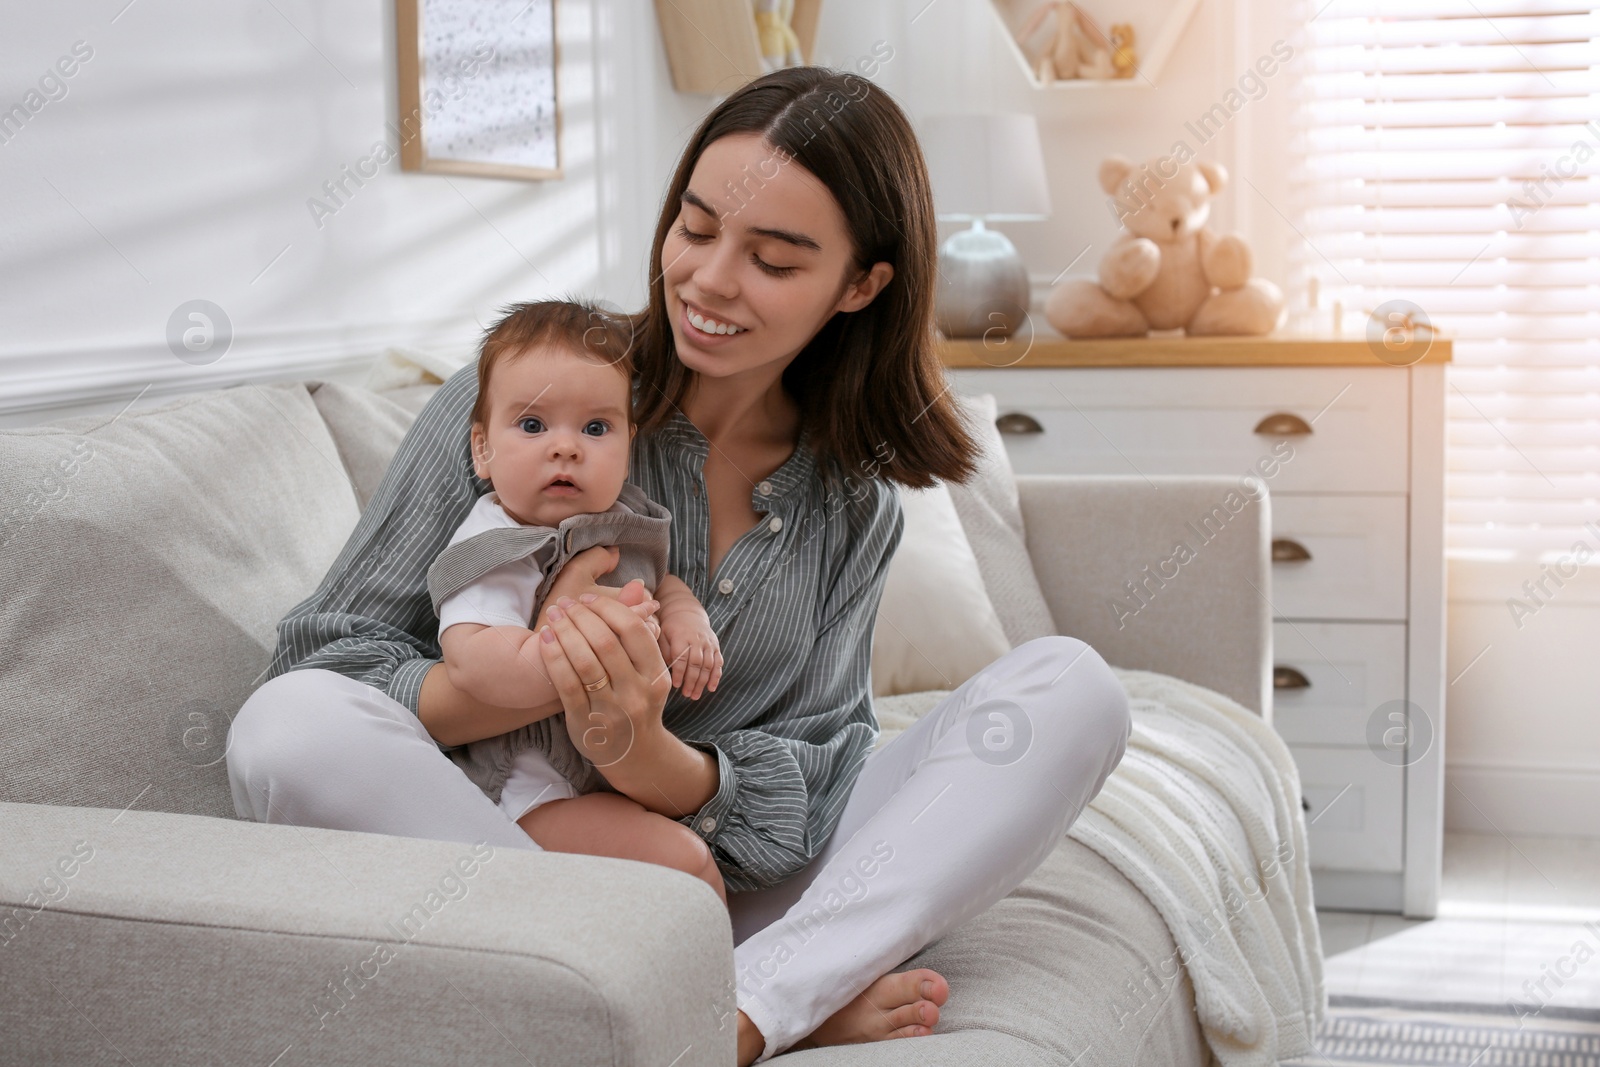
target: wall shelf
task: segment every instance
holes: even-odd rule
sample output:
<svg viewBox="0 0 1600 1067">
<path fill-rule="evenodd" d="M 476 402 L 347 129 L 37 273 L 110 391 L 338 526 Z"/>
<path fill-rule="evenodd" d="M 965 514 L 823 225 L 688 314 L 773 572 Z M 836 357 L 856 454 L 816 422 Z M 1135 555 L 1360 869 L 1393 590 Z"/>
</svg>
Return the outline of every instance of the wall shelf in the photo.
<svg viewBox="0 0 1600 1067">
<path fill-rule="evenodd" d="M 1141 35 L 1136 43 L 1138 63 L 1132 78 L 1110 79 L 1065 79 L 1046 85 L 1039 79 L 1035 65 L 1016 40 L 1015 35 L 1042 0 L 985 0 L 1000 28 L 1001 34 L 1031 87 L 1040 90 L 1072 90 L 1153 88 L 1200 0 L 1174 0 L 1158 31 L 1146 42 L 1143 27 L 1135 23 L 1135 31 Z M 1035 32 L 1033 41 L 1047 40 L 1043 31 Z M 1109 25 L 1101 25 L 1102 30 L 1109 30 Z"/>
<path fill-rule="evenodd" d="M 724 96 L 764 73 L 750 0 L 656 0 L 655 9 L 675 86 L 678 92 Z M 792 22 L 805 62 L 811 64 L 822 0 L 795 0 Z"/>
</svg>

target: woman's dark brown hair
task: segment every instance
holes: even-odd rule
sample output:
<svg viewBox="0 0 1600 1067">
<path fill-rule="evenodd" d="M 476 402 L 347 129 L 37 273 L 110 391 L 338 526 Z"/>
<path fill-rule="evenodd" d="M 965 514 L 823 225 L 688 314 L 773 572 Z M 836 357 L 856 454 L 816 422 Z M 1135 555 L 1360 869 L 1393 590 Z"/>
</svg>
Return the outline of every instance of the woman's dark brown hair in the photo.
<svg viewBox="0 0 1600 1067">
<path fill-rule="evenodd" d="M 924 159 L 907 117 L 887 93 L 864 78 L 823 67 L 796 67 L 772 72 L 741 87 L 714 109 L 692 136 L 667 190 L 651 253 L 649 303 L 637 316 L 635 354 L 639 386 L 637 418 L 641 434 L 659 428 L 684 401 L 693 373 L 677 359 L 662 275 L 662 248 L 695 166 L 708 145 L 729 134 L 759 133 L 786 165 L 799 164 L 821 181 L 840 205 L 851 240 L 854 267 L 863 274 L 881 260 L 894 266 L 893 278 L 864 309 L 834 314 L 785 370 L 782 384 L 798 405 L 825 477 L 876 476 L 912 487 L 929 487 L 935 480 L 964 481 L 974 472 L 978 447 L 953 403 L 936 350 L 933 319 L 937 242 L 932 196 Z"/>
</svg>

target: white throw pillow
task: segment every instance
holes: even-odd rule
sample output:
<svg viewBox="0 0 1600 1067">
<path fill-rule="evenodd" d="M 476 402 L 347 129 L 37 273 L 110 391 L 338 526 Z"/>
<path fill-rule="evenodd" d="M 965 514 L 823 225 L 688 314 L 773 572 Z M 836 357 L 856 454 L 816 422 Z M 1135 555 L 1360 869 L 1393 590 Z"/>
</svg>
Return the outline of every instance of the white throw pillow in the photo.
<svg viewBox="0 0 1600 1067">
<path fill-rule="evenodd" d="M 873 695 L 878 696 L 935 690 L 952 690 L 1012 648 L 985 588 L 975 556 L 964 531 L 947 486 L 941 483 L 927 490 L 899 489 L 905 521 L 902 539 L 892 559 L 874 630 L 872 656 Z"/>
<path fill-rule="evenodd" d="M 953 394 L 981 445 L 977 474 L 967 483 L 949 483 L 949 491 L 985 582 L 985 587 L 1013 647 L 1038 637 L 1058 633 L 1057 628 L 1036 577 L 1026 543 L 1015 478 L 1003 440 L 995 424 L 997 412 L 993 394 L 970 396 Z"/>
</svg>

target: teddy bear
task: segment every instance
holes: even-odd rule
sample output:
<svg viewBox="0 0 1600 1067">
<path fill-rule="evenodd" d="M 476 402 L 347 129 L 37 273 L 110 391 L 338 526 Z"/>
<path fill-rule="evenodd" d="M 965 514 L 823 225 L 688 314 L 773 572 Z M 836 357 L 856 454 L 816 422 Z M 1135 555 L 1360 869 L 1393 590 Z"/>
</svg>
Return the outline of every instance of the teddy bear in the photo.
<svg viewBox="0 0 1600 1067">
<path fill-rule="evenodd" d="M 1090 19 L 1070 0 L 1048 0 L 1036 8 L 1026 24 L 1015 36 L 1018 46 L 1025 46 L 1027 40 L 1034 35 L 1050 16 L 1054 15 L 1056 21 L 1053 39 L 1036 60 L 1036 74 L 1041 84 L 1050 85 L 1059 80 L 1093 77 L 1111 77 L 1113 68 L 1109 51 L 1096 43 L 1104 37 Z M 1094 73 L 1103 65 L 1105 74 Z"/>
<path fill-rule="evenodd" d="M 800 41 L 792 26 L 794 0 L 755 0 L 754 15 L 757 31 L 758 44 L 763 70 L 769 72 L 781 68 L 803 65 Z"/>
<path fill-rule="evenodd" d="M 1220 235 L 1206 228 L 1211 197 L 1225 186 L 1228 172 L 1219 164 L 1194 160 L 1176 163 L 1170 156 L 1138 166 L 1115 154 L 1101 164 L 1098 183 L 1113 199 L 1125 229 L 1101 259 L 1097 279 L 1068 278 L 1052 291 L 1045 304 L 1045 319 L 1064 336 L 1082 338 L 1142 336 L 1151 330 L 1184 329 L 1189 335 L 1262 335 L 1276 329 L 1285 304 L 1280 289 L 1269 280 L 1251 277 L 1252 257 L 1248 244 L 1238 234 Z"/>
<path fill-rule="evenodd" d="M 1137 59 L 1135 51 L 1135 33 L 1132 24 L 1112 24 L 1108 32 L 1112 48 L 1110 57 L 1115 78 L 1130 78 L 1136 73 Z"/>
</svg>

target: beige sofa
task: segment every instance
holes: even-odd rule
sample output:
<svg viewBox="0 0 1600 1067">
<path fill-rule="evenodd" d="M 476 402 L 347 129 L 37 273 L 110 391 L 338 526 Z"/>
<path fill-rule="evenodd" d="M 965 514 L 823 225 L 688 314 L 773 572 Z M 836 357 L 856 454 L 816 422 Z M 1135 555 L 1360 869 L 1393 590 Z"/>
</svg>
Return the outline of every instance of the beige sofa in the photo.
<svg viewBox="0 0 1600 1067">
<path fill-rule="evenodd" d="M 0 958 L 0 1063 L 515 1064 L 659 1067 L 733 1063 L 733 951 L 726 917 L 698 879 L 641 863 L 552 853 L 480 854 L 463 844 L 239 821 L 232 807 L 222 752 L 228 721 L 269 664 L 277 619 L 316 585 L 346 538 L 428 388 L 383 395 L 336 383 L 300 382 L 200 392 L 143 410 L 0 433 Z M 955 991 L 936 1033 L 926 1038 L 780 1055 L 798 1065 L 1206 1063 L 1210 1057 L 1186 975 L 1131 1026 L 1127 1009 L 1112 1010 L 1113 987 L 1175 957 L 1174 935 L 1150 901 L 1099 854 L 1068 838 L 1016 892 L 909 961 L 941 970 Z M 1123 629 L 1108 606 L 1146 564 L 1170 555 L 1172 530 L 1210 508 L 1230 479 L 1020 478 L 1027 549 L 1058 628 L 1095 644 L 1113 664 L 1169 673 L 1208 686 L 1259 712 L 1268 698 L 1269 616 L 1257 587 L 1267 589 L 1268 509 L 1256 502 Z"/>
</svg>

